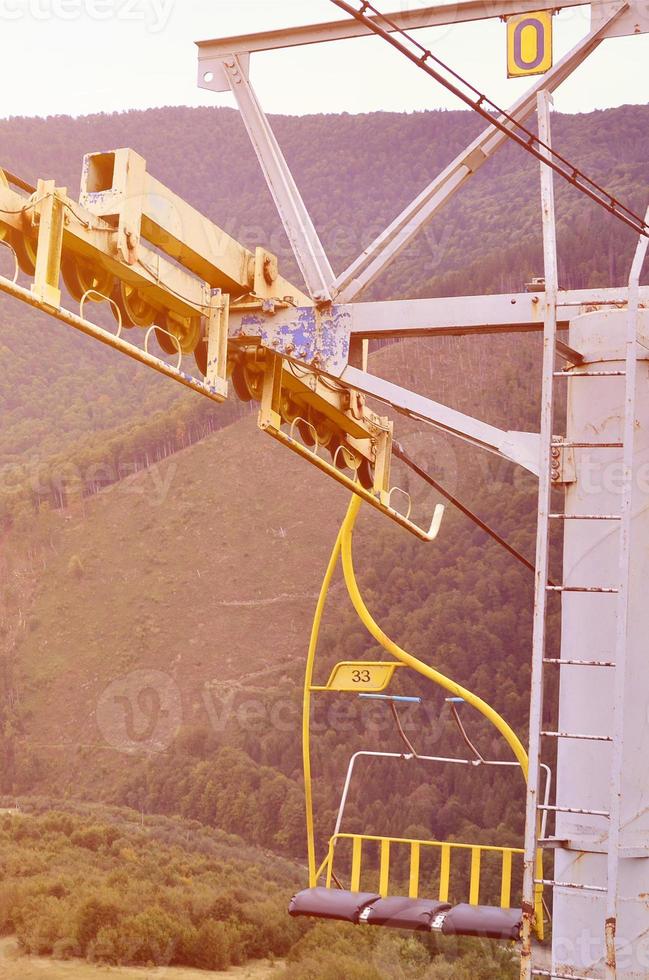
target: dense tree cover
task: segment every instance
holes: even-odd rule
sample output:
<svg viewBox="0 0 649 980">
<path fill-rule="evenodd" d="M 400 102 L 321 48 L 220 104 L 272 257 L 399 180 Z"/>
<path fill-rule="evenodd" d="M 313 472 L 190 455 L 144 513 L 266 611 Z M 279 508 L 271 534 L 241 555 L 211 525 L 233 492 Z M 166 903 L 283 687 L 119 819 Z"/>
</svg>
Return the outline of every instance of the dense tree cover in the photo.
<svg viewBox="0 0 649 980">
<path fill-rule="evenodd" d="M 280 909 L 297 876 L 290 864 L 255 853 L 237 839 L 180 821 L 142 819 L 134 812 L 69 807 L 57 809 L 44 800 L 33 802 L 25 812 L 0 814 L 0 930 L 15 932 L 25 952 L 62 958 L 82 956 L 96 962 L 120 964 L 188 965 L 214 971 L 255 957 L 285 955 L 304 932 L 304 925 L 284 918 Z"/>
<path fill-rule="evenodd" d="M 480 943 L 464 940 L 439 942 L 433 936 L 426 939 L 413 935 L 396 938 L 389 930 L 373 929 L 360 929 L 335 923 L 318 925 L 297 942 L 287 956 L 288 964 L 281 980 L 339 980 L 343 977 L 347 980 L 512 980 L 520 974 L 514 952 L 492 943 Z"/>
<path fill-rule="evenodd" d="M 214 972 L 258 958 L 287 958 L 286 968 L 277 970 L 278 980 L 338 980 L 342 975 L 351 980 L 447 980 L 504 980 L 515 975 L 512 954 L 503 948 L 466 941 L 440 943 L 434 939 L 340 926 L 316 926 L 305 920 L 292 920 L 285 915 L 284 905 L 300 880 L 297 866 L 247 846 L 238 838 L 179 819 L 145 818 L 132 811 L 66 804 L 40 799 L 31 801 L 22 812 L 0 812 L 0 931 L 15 931 L 23 952 L 65 959 L 82 957 L 96 964 L 160 967 L 187 965 Z"/>
</svg>

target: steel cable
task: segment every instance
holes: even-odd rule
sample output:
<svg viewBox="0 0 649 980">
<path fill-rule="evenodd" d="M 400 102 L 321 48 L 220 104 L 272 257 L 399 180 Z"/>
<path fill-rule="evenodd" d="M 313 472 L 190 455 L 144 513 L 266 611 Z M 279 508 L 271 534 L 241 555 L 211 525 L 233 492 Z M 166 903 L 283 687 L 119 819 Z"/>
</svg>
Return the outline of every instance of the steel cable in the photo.
<svg viewBox="0 0 649 980">
<path fill-rule="evenodd" d="M 649 238 L 649 226 L 644 219 L 585 174 L 564 157 L 545 143 L 521 122 L 500 107 L 388 17 L 366 0 L 357 0 L 361 9 L 356 9 L 345 0 L 332 0 L 333 3 L 393 46 L 407 58 L 535 158 L 548 165 L 561 177 L 604 209 L 641 235 Z M 473 98 L 434 68 L 429 62 L 433 62 L 477 97 Z M 417 50 L 411 50 L 393 34 L 400 35 Z M 374 17 L 366 17 L 366 11 L 371 11 Z"/>
</svg>

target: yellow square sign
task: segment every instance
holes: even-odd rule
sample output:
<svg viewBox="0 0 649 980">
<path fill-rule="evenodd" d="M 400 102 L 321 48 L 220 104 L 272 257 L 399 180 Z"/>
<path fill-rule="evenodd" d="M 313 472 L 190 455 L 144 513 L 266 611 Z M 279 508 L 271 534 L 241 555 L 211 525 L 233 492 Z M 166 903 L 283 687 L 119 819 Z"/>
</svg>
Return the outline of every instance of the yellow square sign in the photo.
<svg viewBox="0 0 649 980">
<path fill-rule="evenodd" d="M 396 662 L 364 662 L 343 662 L 336 664 L 333 669 L 327 685 L 326 690 L 339 692 L 364 691 L 376 692 L 385 690 L 391 681 L 395 671 L 404 665 Z"/>
<path fill-rule="evenodd" d="M 553 66 L 553 32 L 551 11 L 542 11 L 512 17 L 507 20 L 507 47 L 508 77 L 518 77 L 546 73 Z"/>
</svg>

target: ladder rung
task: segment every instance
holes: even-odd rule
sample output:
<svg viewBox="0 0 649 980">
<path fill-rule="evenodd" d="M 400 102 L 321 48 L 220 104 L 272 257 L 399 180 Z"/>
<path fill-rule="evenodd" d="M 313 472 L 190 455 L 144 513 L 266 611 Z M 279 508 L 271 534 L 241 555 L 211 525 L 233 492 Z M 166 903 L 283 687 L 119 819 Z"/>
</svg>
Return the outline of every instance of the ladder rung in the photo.
<svg viewBox="0 0 649 980">
<path fill-rule="evenodd" d="M 555 520 L 579 520 L 612 521 L 621 521 L 621 515 L 607 515 L 585 514 L 571 514 L 551 513 L 548 518 Z"/>
<path fill-rule="evenodd" d="M 607 888 L 604 886 L 598 886 L 578 883 L 564 882 L 548 879 L 535 879 L 534 884 L 552 887 L 598 892 L 599 893 L 607 893 Z"/>
<path fill-rule="evenodd" d="M 619 593 L 619 588 L 615 587 L 578 586 L 553 585 L 549 585 L 545 587 L 548 591 L 561 592 L 586 593 L 592 593 L 615 594 Z"/>
<path fill-rule="evenodd" d="M 584 734 L 564 732 L 542 731 L 541 735 L 545 737 L 556 738 L 562 738 L 582 740 L 587 740 L 607 742 L 611 742 L 614 740 L 609 736 Z"/>
<path fill-rule="evenodd" d="M 563 448 L 585 448 L 602 449 L 623 448 L 624 443 L 618 442 L 611 443 L 587 442 L 578 442 L 564 440 L 552 443 L 552 447 Z"/>
<path fill-rule="evenodd" d="M 536 809 L 547 812 L 567 813 L 571 814 L 597 816 L 608 818 L 610 817 L 610 813 L 606 811 L 564 806 L 544 804 L 539 804 Z"/>
<path fill-rule="evenodd" d="M 544 658 L 544 663 L 562 666 L 570 665 L 575 666 L 603 667 L 610 668 L 615 668 L 616 664 L 614 662 L 578 660 L 557 658 Z"/>
<path fill-rule="evenodd" d="M 566 371 L 554 371 L 554 377 L 571 378 L 596 377 L 594 378 L 605 377 L 623 377 L 627 373 L 624 371 L 607 371 L 585 372 L 573 374 Z"/>
</svg>

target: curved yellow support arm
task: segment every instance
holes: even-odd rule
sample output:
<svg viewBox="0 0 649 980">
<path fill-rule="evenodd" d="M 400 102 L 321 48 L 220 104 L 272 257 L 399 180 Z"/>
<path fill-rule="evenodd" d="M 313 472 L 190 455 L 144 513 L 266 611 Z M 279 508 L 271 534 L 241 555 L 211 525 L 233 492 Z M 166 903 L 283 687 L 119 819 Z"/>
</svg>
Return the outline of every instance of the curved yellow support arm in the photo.
<svg viewBox="0 0 649 980">
<path fill-rule="evenodd" d="M 312 625 L 306 665 L 303 698 L 303 719 L 302 736 L 307 838 L 308 863 L 310 887 L 315 887 L 318 876 L 316 866 L 312 784 L 310 749 L 310 726 L 311 696 L 314 666 L 321 623 L 329 589 L 341 550 L 344 525 L 341 524 L 321 587 Z"/>
<path fill-rule="evenodd" d="M 455 696 L 460 697 L 470 704 L 492 723 L 503 736 L 520 765 L 525 779 L 527 780 L 528 766 L 528 756 L 522 743 L 507 722 L 489 705 L 476 695 L 440 672 L 419 660 L 404 650 L 383 632 L 371 615 L 364 602 L 359 590 L 354 571 L 352 549 L 353 530 L 360 507 L 360 498 L 352 497 L 342 528 L 342 559 L 345 580 L 349 594 L 357 614 L 374 639 L 388 652 L 409 667 L 445 689 Z"/>
</svg>

